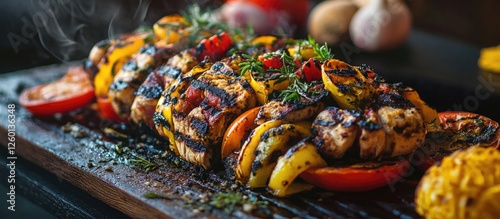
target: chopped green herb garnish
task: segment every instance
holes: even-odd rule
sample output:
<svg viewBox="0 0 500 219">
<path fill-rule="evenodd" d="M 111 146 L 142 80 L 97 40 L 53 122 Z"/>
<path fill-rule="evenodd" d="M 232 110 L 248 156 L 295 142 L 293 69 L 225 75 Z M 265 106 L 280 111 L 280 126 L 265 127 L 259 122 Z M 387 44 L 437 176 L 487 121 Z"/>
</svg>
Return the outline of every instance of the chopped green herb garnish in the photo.
<svg viewBox="0 0 500 219">
<path fill-rule="evenodd" d="M 242 77 L 248 70 L 251 74 L 252 72 L 256 72 L 260 75 L 263 76 L 265 73 L 263 69 L 263 63 L 255 58 L 255 57 L 245 54 L 242 54 L 243 58 L 248 59 L 245 61 L 240 63 L 239 65 Z"/>
<path fill-rule="evenodd" d="M 316 55 L 316 57 L 319 61 L 324 62 L 334 57 L 334 56 L 331 52 L 331 50 L 326 43 L 326 41 L 324 45 L 320 46 L 315 41 L 311 36 L 308 36 L 308 41 L 309 43 L 312 47 Z"/>
</svg>

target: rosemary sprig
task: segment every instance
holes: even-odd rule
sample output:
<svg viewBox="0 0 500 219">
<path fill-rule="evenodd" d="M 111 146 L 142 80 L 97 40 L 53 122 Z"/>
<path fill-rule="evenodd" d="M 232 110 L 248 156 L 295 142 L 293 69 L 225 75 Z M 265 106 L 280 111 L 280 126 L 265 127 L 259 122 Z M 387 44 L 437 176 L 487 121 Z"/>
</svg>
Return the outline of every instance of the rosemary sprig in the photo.
<svg viewBox="0 0 500 219">
<path fill-rule="evenodd" d="M 156 164 L 151 162 L 143 157 L 139 156 L 135 156 L 135 159 L 131 159 L 129 160 L 132 165 L 143 168 L 145 172 L 149 172 L 154 170 L 161 166 L 161 164 Z"/>
<path fill-rule="evenodd" d="M 246 59 L 246 61 L 239 63 L 239 67 L 241 72 L 241 76 L 243 76 L 248 70 L 251 74 L 253 72 L 257 72 L 258 74 L 262 76 L 266 74 L 265 73 L 263 69 L 263 63 L 259 60 L 252 56 L 246 54 L 242 54 L 242 57 Z"/>
<path fill-rule="evenodd" d="M 321 46 L 320 47 L 318 43 L 316 43 L 314 39 L 309 35 L 308 38 L 308 42 L 312 47 L 316 55 L 316 57 L 319 61 L 324 62 L 334 57 L 334 54 L 331 53 L 331 49 L 328 46 L 326 42 L 325 43 L 325 44 Z"/>
</svg>

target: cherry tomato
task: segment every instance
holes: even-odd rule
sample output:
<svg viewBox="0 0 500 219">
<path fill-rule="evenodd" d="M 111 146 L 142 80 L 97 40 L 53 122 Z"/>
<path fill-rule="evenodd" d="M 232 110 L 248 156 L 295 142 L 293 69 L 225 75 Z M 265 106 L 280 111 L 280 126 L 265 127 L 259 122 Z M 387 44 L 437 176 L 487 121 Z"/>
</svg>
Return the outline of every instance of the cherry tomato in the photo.
<svg viewBox="0 0 500 219">
<path fill-rule="evenodd" d="M 267 71 L 269 69 L 278 69 L 282 68 L 283 64 L 283 62 L 281 59 L 281 55 L 277 54 L 269 53 L 265 53 L 267 54 L 261 55 L 257 59 L 263 63 L 263 67 L 264 71 Z"/>
<path fill-rule="evenodd" d="M 221 152 L 221 157 L 224 158 L 228 157 L 233 151 L 239 150 L 242 143 L 243 139 L 245 139 L 249 132 L 257 126 L 254 122 L 257 117 L 260 107 L 255 107 L 245 112 L 236 118 L 230 125 L 226 131 L 223 138 Z"/>
<path fill-rule="evenodd" d="M 197 58 L 200 62 L 204 60 L 206 56 L 210 57 L 212 61 L 216 61 L 223 57 L 225 54 L 229 49 L 232 44 L 232 40 L 226 32 L 221 32 L 220 34 L 214 35 L 207 39 L 203 39 L 196 47 L 196 54 Z"/>
<path fill-rule="evenodd" d="M 397 161 L 386 161 L 376 162 L 376 161 L 352 165 L 345 167 L 335 167 L 331 166 L 320 168 L 311 168 L 300 174 L 302 179 L 314 185 L 331 191 L 352 192 L 368 191 L 391 184 L 405 175 L 409 168 L 409 162 L 405 158 Z"/>
<path fill-rule="evenodd" d="M 431 132 L 427 134 L 426 141 L 428 145 L 423 145 L 419 150 L 429 157 L 427 157 L 419 162 L 418 168 L 423 171 L 427 170 L 431 166 L 440 161 L 446 156 L 458 150 L 462 150 L 473 146 L 494 147 L 500 150 L 500 131 L 499 124 L 495 121 L 487 117 L 475 113 L 458 111 L 438 112 L 438 118 L 440 122 L 440 126 L 438 132 Z"/>
<path fill-rule="evenodd" d="M 111 104 L 111 103 L 107 97 L 97 97 L 97 102 L 101 119 L 106 119 L 115 122 L 127 122 L 127 120 L 125 119 L 120 118 L 116 112 Z"/>
<path fill-rule="evenodd" d="M 77 68 L 73 68 L 68 71 L 65 76 L 56 81 L 46 84 L 37 86 L 29 89 L 22 92 L 19 98 L 20 104 L 35 115 L 52 115 L 56 113 L 65 113 L 85 106 L 94 100 L 95 96 L 94 92 L 94 88 L 88 74 L 85 71 L 82 67 Z"/>
<path fill-rule="evenodd" d="M 313 58 L 310 58 L 310 59 L 303 63 L 301 67 L 296 73 L 299 77 L 303 78 L 309 83 L 313 81 L 321 80 L 321 65 L 320 61 Z"/>
</svg>

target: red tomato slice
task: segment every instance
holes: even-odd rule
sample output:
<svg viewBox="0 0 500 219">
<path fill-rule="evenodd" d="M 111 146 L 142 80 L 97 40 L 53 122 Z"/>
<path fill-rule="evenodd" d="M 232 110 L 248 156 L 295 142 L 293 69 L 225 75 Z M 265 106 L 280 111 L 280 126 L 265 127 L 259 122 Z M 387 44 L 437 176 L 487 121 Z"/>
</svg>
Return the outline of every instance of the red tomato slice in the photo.
<svg viewBox="0 0 500 219">
<path fill-rule="evenodd" d="M 47 116 L 59 113 L 65 113 L 85 106 L 94 100 L 95 96 L 94 92 L 94 88 L 88 74 L 80 67 L 69 69 L 65 76 L 56 81 L 46 84 L 37 86 L 29 89 L 22 92 L 19 98 L 19 101 L 21 105 L 35 115 Z"/>
<path fill-rule="evenodd" d="M 246 136 L 250 130 L 254 129 L 257 125 L 254 122 L 257 117 L 260 107 L 255 107 L 245 112 L 236 118 L 230 125 L 226 131 L 223 139 L 221 151 L 221 157 L 224 158 L 228 157 L 234 150 L 239 150 L 243 139 L 246 139 Z"/>
<path fill-rule="evenodd" d="M 313 58 L 310 58 L 310 59 L 303 63 L 300 69 L 297 71 L 297 75 L 302 78 L 303 77 L 309 83 L 313 82 L 311 81 L 316 81 L 321 80 L 321 63 L 317 60 Z"/>
<path fill-rule="evenodd" d="M 120 118 L 115 111 L 108 98 L 100 97 L 97 98 L 97 102 L 99 109 L 99 111 L 101 119 L 107 119 L 114 122 L 129 122 L 125 119 Z"/>
<path fill-rule="evenodd" d="M 281 59 L 280 55 L 276 55 L 271 53 L 267 53 L 267 54 L 258 56 L 258 60 L 261 61 L 263 64 L 265 72 L 266 71 L 271 68 L 275 69 L 279 69 L 282 68 L 283 64 L 283 62 Z"/>
<path fill-rule="evenodd" d="M 229 49 L 232 44 L 232 41 L 230 37 L 226 32 L 219 33 L 221 34 L 214 35 L 207 39 L 203 39 L 196 47 L 196 54 L 197 58 L 200 62 L 204 60 L 207 55 L 211 58 L 211 61 L 217 61 L 222 58 Z"/>
<path fill-rule="evenodd" d="M 410 165 L 407 159 L 396 161 L 370 162 L 343 167 L 335 167 L 311 168 L 307 170 L 300 175 L 302 179 L 314 185 L 331 191 L 352 192 L 368 191 L 388 185 L 394 182 L 404 176 L 408 170 Z"/>
<path fill-rule="evenodd" d="M 478 145 L 484 147 L 494 147 L 500 150 L 500 128 L 497 122 L 487 117 L 475 113 L 458 111 L 438 112 L 438 118 L 440 122 L 440 132 L 432 133 L 428 133 L 426 141 L 430 141 L 432 148 L 425 148 L 421 147 L 420 149 L 427 157 L 421 161 L 418 167 L 420 170 L 425 171 L 430 167 L 441 160 L 446 156 L 458 150 L 462 150 L 472 146 Z"/>
</svg>

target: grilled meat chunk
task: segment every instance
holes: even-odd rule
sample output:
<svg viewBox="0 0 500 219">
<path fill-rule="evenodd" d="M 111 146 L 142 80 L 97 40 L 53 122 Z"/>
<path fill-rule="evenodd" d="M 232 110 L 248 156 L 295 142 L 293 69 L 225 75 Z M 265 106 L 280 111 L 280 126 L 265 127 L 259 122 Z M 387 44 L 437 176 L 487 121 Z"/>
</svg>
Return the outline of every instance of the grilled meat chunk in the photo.
<svg viewBox="0 0 500 219">
<path fill-rule="evenodd" d="M 246 81 L 238 76 L 229 66 L 221 62 L 217 62 L 197 79 L 192 81 L 184 93 L 173 106 L 172 111 L 174 129 L 175 143 L 178 152 L 181 157 L 188 161 L 202 166 L 207 170 L 214 162 L 220 153 L 220 145 L 224 132 L 233 120 L 239 115 L 249 108 L 256 106 L 255 94 Z"/>
<path fill-rule="evenodd" d="M 360 158 L 365 159 L 373 159 L 381 156 L 384 151 L 385 151 L 386 133 L 382 126 L 380 119 L 376 111 L 371 108 L 364 109 L 364 114 L 362 120 L 359 121 L 358 124 L 360 128 L 360 134 L 358 143 L 359 145 L 359 154 Z"/>
<path fill-rule="evenodd" d="M 361 118 L 361 112 L 354 110 L 341 109 L 334 107 L 329 107 L 318 114 L 312 125 L 312 132 L 315 134 L 314 143 L 321 155 L 328 159 L 335 159 L 342 158 L 349 148 L 350 149 L 353 145 L 358 137 L 359 127 L 357 124 Z"/>
<path fill-rule="evenodd" d="M 335 107 L 330 107 L 319 113 L 312 125 L 312 130 L 315 136 L 314 143 L 322 155 L 329 160 L 333 160 L 341 158 L 348 154 L 354 154 L 356 158 L 369 159 L 374 159 L 384 157 L 394 157 L 400 155 L 408 154 L 418 148 L 425 138 L 426 131 L 423 118 L 418 109 L 392 89 L 390 92 L 385 92 L 379 93 L 375 102 L 371 107 L 367 107 L 364 111 L 340 109 Z"/>
<path fill-rule="evenodd" d="M 288 122 L 294 122 L 306 120 L 312 118 L 324 109 L 325 105 L 323 101 L 328 95 L 327 91 L 323 89 L 323 84 L 318 84 L 318 85 L 311 87 L 309 91 L 315 91 L 313 95 L 309 95 L 310 97 L 305 96 L 301 96 L 299 100 L 295 100 L 283 101 L 279 99 L 275 99 L 270 101 L 262 106 L 260 110 L 256 119 L 256 124 L 261 124 L 267 121 L 272 120 L 279 119 L 284 120 Z"/>
<path fill-rule="evenodd" d="M 407 100 L 397 93 L 389 92 L 391 93 L 384 93 L 380 94 L 376 101 L 375 108 L 385 131 L 387 135 L 386 140 L 386 152 L 388 156 L 392 157 L 409 153 L 418 148 L 425 139 L 426 132 L 424 120 L 419 110 Z"/>
<path fill-rule="evenodd" d="M 131 111 L 130 116 L 131 120 L 136 124 L 140 125 L 140 127 L 147 127 L 154 130 L 155 126 L 153 120 L 153 115 L 155 111 L 157 103 L 163 91 L 164 84 L 163 78 L 159 75 L 157 71 L 155 71 L 149 75 L 144 82 L 138 89 L 135 94 L 135 98 L 131 107 Z"/>
<path fill-rule="evenodd" d="M 178 49 L 174 46 L 162 47 L 158 47 L 154 45 L 146 45 L 126 63 L 114 78 L 108 93 L 108 97 L 114 109 L 121 118 L 128 118 L 130 114 L 130 109 L 133 103 L 135 97 L 135 93 L 139 87 L 147 77 L 153 70 L 156 67 L 167 61 L 172 55 L 176 53 Z"/>
</svg>

